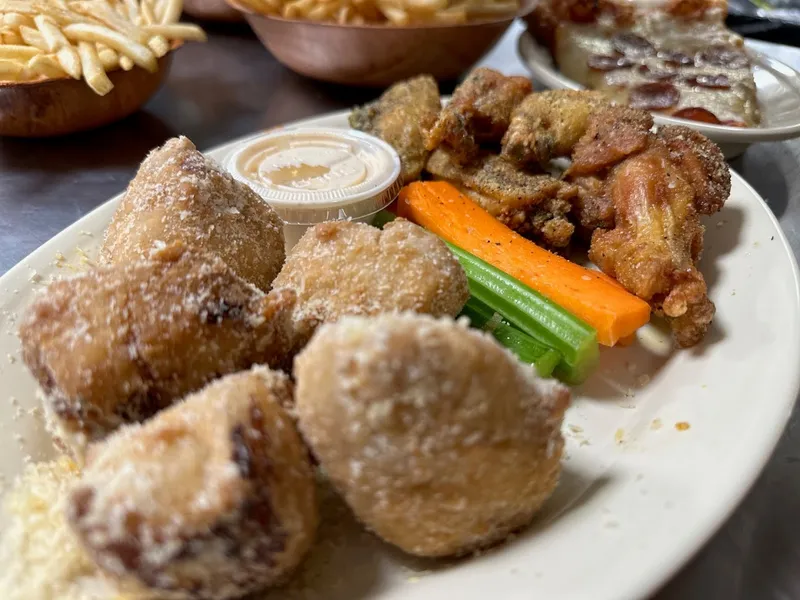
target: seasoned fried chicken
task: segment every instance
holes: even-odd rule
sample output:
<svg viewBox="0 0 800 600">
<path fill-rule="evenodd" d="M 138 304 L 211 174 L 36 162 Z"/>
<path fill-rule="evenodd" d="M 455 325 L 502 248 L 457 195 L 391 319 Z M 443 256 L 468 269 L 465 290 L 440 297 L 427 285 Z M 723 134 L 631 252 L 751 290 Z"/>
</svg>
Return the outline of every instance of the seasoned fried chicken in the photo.
<svg viewBox="0 0 800 600">
<path fill-rule="evenodd" d="M 655 141 L 648 150 L 624 161 L 611 172 L 608 183 L 608 192 L 615 208 L 616 226 L 611 230 L 597 229 L 592 238 L 589 256 L 604 272 L 618 280 L 625 288 L 648 302 L 669 320 L 677 344 L 682 347 L 693 346 L 702 339 L 716 310 L 707 295 L 707 288 L 703 277 L 696 267 L 702 251 L 704 229 L 695 206 L 695 192 L 689 178 L 671 160 L 666 145 Z"/>
<path fill-rule="evenodd" d="M 577 187 L 546 174 L 531 174 L 519 169 L 509 162 L 496 155 L 483 155 L 467 167 L 460 166 L 446 150 L 439 149 L 432 154 L 426 167 L 427 171 L 436 178 L 451 182 L 503 223 L 522 234 L 529 235 L 544 245 L 555 248 L 563 248 L 568 244 L 574 231 L 574 226 L 567 218 L 577 194 Z"/>
<path fill-rule="evenodd" d="M 378 100 L 353 110 L 349 119 L 350 125 L 354 128 L 379 137 L 391 145 L 401 157 L 403 182 L 407 183 L 418 178 L 423 169 L 429 153 L 425 146 L 425 141 L 429 130 L 433 127 L 441 107 L 440 99 L 436 81 L 428 74 L 394 84 Z"/>
<path fill-rule="evenodd" d="M 590 115 L 600 107 L 608 106 L 608 102 L 601 93 L 589 91 L 555 90 L 528 95 L 512 114 L 511 123 L 502 141 L 502 156 L 524 167 L 538 166 L 543 168 L 552 158 L 570 156 L 573 147 L 585 133 Z"/>
<path fill-rule="evenodd" d="M 628 156 L 644 150 L 650 140 L 653 117 L 647 112 L 623 106 L 610 106 L 591 114 L 585 132 L 573 149 L 571 165 L 567 172 L 567 176 L 579 176 L 595 174 L 613 166 Z"/>
<path fill-rule="evenodd" d="M 442 145 L 446 146 L 457 161 L 464 164 L 478 156 L 480 143 L 499 143 L 510 124 L 512 112 L 532 90 L 531 82 L 525 77 L 507 77 L 496 71 L 486 68 L 479 68 L 474 70 L 454 92 L 450 102 L 440 113 L 435 125 L 428 136 L 427 145 L 428 150 L 433 150 Z"/>
</svg>

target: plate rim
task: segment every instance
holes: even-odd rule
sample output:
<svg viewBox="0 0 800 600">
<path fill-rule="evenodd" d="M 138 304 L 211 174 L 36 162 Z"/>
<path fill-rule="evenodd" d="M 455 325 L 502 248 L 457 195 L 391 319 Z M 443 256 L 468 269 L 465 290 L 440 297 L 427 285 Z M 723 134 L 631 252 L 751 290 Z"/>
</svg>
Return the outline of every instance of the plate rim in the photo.
<svg viewBox="0 0 800 600">
<path fill-rule="evenodd" d="M 700 551 L 740 505 L 773 455 L 776 446 L 785 429 L 800 392 L 800 346 L 789 348 L 797 365 L 790 377 L 785 378 L 781 385 L 783 400 L 774 410 L 775 418 L 771 420 L 771 428 L 763 431 L 760 444 L 754 458 L 745 464 L 736 477 L 727 477 L 729 493 L 714 498 L 712 507 L 706 510 L 687 532 L 663 551 L 656 553 L 660 560 L 644 563 L 637 576 L 628 577 L 625 582 L 617 585 L 613 597 L 598 589 L 596 598 L 630 598 L 646 596 L 656 592 L 693 558 Z M 102 219 L 101 214 L 111 210 L 124 194 L 124 190 L 99 205 L 85 215 L 62 230 L 29 254 L 0 277 L 0 289 L 8 289 L 8 283 L 22 275 L 27 280 L 25 271 L 31 258 L 39 254 L 48 256 L 62 244 L 64 236 L 81 232 L 87 221 Z M 758 201 L 759 209 L 764 211 L 774 229 L 783 253 L 788 256 L 792 277 L 791 302 L 796 312 L 795 326 L 800 328 L 800 272 L 796 258 L 778 221 L 763 198 L 741 175 L 730 169 L 733 179 Z M 311 126 L 323 120 L 343 119 L 349 112 L 349 108 L 302 119 L 236 138 L 201 151 L 207 155 L 219 155 L 218 162 L 240 143 L 278 129 Z M 35 293 L 32 285 L 25 284 Z"/>
<path fill-rule="evenodd" d="M 764 127 L 744 128 L 704 123 L 656 113 L 652 113 L 657 125 L 680 125 L 692 128 L 712 139 L 722 142 L 736 144 L 743 144 L 794 139 L 800 136 L 800 109 L 797 109 L 796 123 L 777 127 Z M 537 81 L 550 89 L 565 89 L 582 90 L 584 87 L 563 75 L 559 70 L 539 59 L 537 52 L 548 53 L 545 49 L 526 28 L 521 32 L 517 41 L 517 53 L 522 63 Z M 800 84 L 800 72 L 783 62 L 749 46 L 746 41 L 747 51 L 757 62 L 756 64 L 771 71 L 788 71 L 795 75 Z M 796 93 L 800 98 L 800 87 Z"/>
</svg>

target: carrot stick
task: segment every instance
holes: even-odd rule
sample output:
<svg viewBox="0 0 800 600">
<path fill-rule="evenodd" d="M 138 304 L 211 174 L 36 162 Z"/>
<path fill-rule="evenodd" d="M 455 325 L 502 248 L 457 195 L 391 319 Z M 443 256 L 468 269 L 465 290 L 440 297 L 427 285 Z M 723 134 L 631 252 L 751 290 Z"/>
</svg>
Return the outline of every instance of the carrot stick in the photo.
<svg viewBox="0 0 800 600">
<path fill-rule="evenodd" d="M 440 181 L 413 182 L 400 192 L 397 205 L 398 215 L 418 224 L 485 261 L 532 288 L 595 328 L 600 343 L 609 346 L 630 335 L 649 321 L 650 309 L 647 303 L 631 294 L 602 274 L 584 268 L 547 251 L 512 231 L 447 182 Z"/>
</svg>

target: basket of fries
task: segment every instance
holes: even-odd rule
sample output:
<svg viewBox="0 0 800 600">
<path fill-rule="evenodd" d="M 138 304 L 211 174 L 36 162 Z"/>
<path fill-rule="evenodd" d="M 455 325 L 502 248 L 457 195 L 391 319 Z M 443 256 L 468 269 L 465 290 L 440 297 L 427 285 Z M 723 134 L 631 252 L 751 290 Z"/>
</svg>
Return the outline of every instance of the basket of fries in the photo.
<svg viewBox="0 0 800 600">
<path fill-rule="evenodd" d="M 281 63 L 299 73 L 317 79 L 346 85 L 385 86 L 424 72 L 442 80 L 453 80 L 470 68 L 502 35 L 516 18 L 529 14 L 535 0 L 226 0 L 242 12 L 264 45 Z"/>
<path fill-rule="evenodd" d="M 139 109 L 157 90 L 168 70 L 172 52 L 186 40 L 205 40 L 205 34 L 197 25 L 178 23 L 182 8 L 182 0 L 0 0 L 0 136 L 41 137 L 64 134 L 97 127 L 125 117 Z"/>
</svg>

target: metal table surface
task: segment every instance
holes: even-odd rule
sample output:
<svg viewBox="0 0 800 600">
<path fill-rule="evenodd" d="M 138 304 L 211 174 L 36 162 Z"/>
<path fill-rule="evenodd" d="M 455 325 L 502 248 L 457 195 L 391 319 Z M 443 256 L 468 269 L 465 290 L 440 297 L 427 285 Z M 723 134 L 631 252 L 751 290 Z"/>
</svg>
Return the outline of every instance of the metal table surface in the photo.
<svg viewBox="0 0 800 600">
<path fill-rule="evenodd" d="M 344 88 L 315 82 L 294 74 L 277 63 L 251 34 L 246 27 L 212 27 L 209 44 L 189 44 L 177 53 L 168 81 L 143 111 L 117 124 L 88 133 L 47 141 L 0 140 L 0 275 L 48 239 L 104 201 L 123 190 L 147 151 L 177 133 L 189 136 L 202 150 L 262 128 L 350 106 L 373 98 L 378 91 Z M 724 599 L 786 600 L 800 597 L 800 439 L 797 409 L 789 426 L 763 474 L 738 510 L 691 562 L 655 597 L 659 600 Z M 755 145 L 732 164 L 767 201 L 786 232 L 796 256 L 800 254 L 800 141 Z M 526 73 L 514 50 L 521 27 L 515 25 L 483 62 L 506 72 Z M 768 45 L 761 49 L 800 70 L 800 49 Z"/>
</svg>

